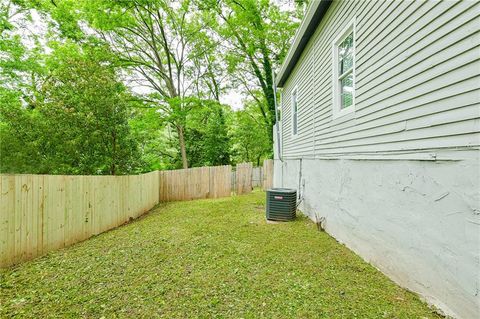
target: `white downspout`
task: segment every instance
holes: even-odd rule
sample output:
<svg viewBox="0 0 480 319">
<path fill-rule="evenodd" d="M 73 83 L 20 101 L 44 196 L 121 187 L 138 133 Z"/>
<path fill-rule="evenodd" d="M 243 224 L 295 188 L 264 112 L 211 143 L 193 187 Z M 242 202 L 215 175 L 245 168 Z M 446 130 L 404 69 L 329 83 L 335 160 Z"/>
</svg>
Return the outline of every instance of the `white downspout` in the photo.
<svg viewBox="0 0 480 319">
<path fill-rule="evenodd" d="M 272 70 L 272 76 L 273 84 L 274 96 L 275 116 L 275 124 L 277 140 L 277 145 L 278 157 L 281 163 L 282 163 L 282 168 L 281 185 L 283 188 L 283 160 L 281 150 L 280 132 L 279 127 L 279 118 L 277 102 L 277 92 L 276 79 L 274 70 Z"/>
<path fill-rule="evenodd" d="M 280 143 L 279 121 L 278 109 L 277 102 L 277 88 L 276 83 L 275 72 L 272 70 L 273 87 L 274 93 L 275 116 L 276 123 L 275 124 L 276 127 L 277 141 L 278 154 L 280 161 L 282 161 L 283 163 L 282 157 Z"/>
</svg>

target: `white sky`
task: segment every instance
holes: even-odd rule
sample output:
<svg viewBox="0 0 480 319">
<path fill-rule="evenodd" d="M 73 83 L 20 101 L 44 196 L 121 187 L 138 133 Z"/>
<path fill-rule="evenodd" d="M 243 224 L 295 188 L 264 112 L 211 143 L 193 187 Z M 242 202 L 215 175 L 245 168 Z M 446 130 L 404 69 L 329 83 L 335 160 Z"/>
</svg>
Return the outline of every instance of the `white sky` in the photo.
<svg viewBox="0 0 480 319">
<path fill-rule="evenodd" d="M 226 104 L 231 106 L 233 110 L 238 110 L 243 108 L 243 104 L 242 101 L 244 97 L 241 93 L 235 90 L 230 90 L 230 91 L 224 94 L 220 97 L 220 101 L 222 104 Z"/>
</svg>

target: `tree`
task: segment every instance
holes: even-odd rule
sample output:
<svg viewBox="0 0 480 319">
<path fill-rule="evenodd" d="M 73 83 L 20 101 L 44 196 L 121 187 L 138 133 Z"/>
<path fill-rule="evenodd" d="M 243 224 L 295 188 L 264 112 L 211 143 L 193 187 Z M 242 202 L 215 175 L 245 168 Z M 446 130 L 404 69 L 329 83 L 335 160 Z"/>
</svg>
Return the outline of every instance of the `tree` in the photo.
<svg viewBox="0 0 480 319">
<path fill-rule="evenodd" d="M 198 100 L 198 105 L 187 115 L 186 136 L 187 153 L 191 162 L 191 166 L 208 166 L 225 165 L 230 164 L 230 140 L 228 135 L 227 118 L 229 115 L 230 109 L 213 100 Z"/>
<path fill-rule="evenodd" d="M 148 92 L 143 94 L 144 100 L 155 104 L 161 113 L 176 130 L 183 167 L 188 168 L 187 152 L 185 142 L 185 120 L 191 106 L 188 97 L 201 97 L 209 91 L 218 97 L 219 92 L 217 79 L 213 76 L 213 70 L 208 62 L 212 60 L 211 47 L 205 45 L 204 25 L 200 23 L 190 0 L 173 1 L 165 0 L 122 0 L 118 1 L 106 0 L 67 0 L 51 5 L 44 5 L 47 11 L 58 17 L 59 24 L 72 25 L 70 18 L 63 21 L 61 17 L 70 16 L 77 12 L 77 20 L 87 22 L 85 37 L 89 34 L 93 34 L 110 45 L 111 49 L 117 54 L 122 65 L 128 72 L 127 80 L 141 86 Z M 70 8 L 69 15 L 54 14 L 54 12 L 62 12 Z M 77 32 L 68 32 L 77 36 Z M 76 29 L 81 29 L 79 22 Z M 63 28 L 70 30 L 75 27 Z"/>
<path fill-rule="evenodd" d="M 34 147 L 34 133 L 40 128 L 36 124 L 34 115 L 26 113 L 35 105 L 38 94 L 39 80 L 44 71 L 41 62 L 42 51 L 38 41 L 39 36 L 28 32 L 28 28 L 25 28 L 25 24 L 31 17 L 28 10 L 18 5 L 16 1 L 0 1 L 0 161 L 0 172 L 28 172 L 40 159 Z M 25 45 L 25 41 L 30 41 L 30 49 Z M 24 31 L 23 36 L 18 32 L 21 27 Z M 26 143 L 21 143 L 20 140 L 26 140 Z M 27 130 L 21 130 L 23 126 Z M 16 23 L 11 22 L 15 19 Z"/>
<path fill-rule="evenodd" d="M 298 12 L 295 8 L 283 9 L 278 2 L 270 0 L 200 0 L 197 5 L 205 10 L 214 12 L 218 16 L 219 24 L 210 24 L 215 32 L 225 40 L 226 49 L 225 58 L 227 62 L 229 71 L 233 78 L 234 82 L 239 82 L 249 94 L 255 103 L 262 117 L 264 124 L 267 128 L 267 135 L 272 142 L 272 127 L 275 122 L 274 86 L 272 72 L 276 68 L 281 64 L 288 50 L 290 41 L 299 23 Z M 299 1 L 297 6 L 302 7 L 305 1 Z M 262 93 L 263 97 L 259 99 L 258 90 Z"/>
<path fill-rule="evenodd" d="M 38 90 L 39 80 L 43 71 L 42 63 L 43 59 L 43 48 L 40 43 L 42 35 L 32 32 L 26 25 L 31 18 L 30 11 L 18 5 L 16 1 L 5 1 L 0 2 L 0 95 L 4 98 L 10 98 L 14 95 L 24 103 L 31 105 L 35 103 L 35 96 Z M 13 101 L 0 100 L 1 103 L 10 103 Z M 17 23 L 11 23 L 14 18 Z"/>
<path fill-rule="evenodd" d="M 19 100 L 13 105 L 2 103 L 0 110 L 2 124 L 2 170 L 12 172 L 76 174 L 110 174 L 127 173 L 134 169 L 136 156 L 136 142 L 131 138 L 128 123 L 128 103 L 131 98 L 122 83 L 118 81 L 115 71 L 110 62 L 110 54 L 100 46 L 81 47 L 71 43 L 57 45 L 51 55 L 46 57 L 45 76 L 37 93 L 35 104 L 24 105 Z M 10 147 L 17 151 L 13 154 Z"/>
<path fill-rule="evenodd" d="M 0 3 L 0 105 L 0 135 L 3 144 L 19 151 L 6 162 L 2 159 L 2 166 L 13 165 L 10 169 L 25 171 L 116 173 L 205 165 L 223 164 L 242 159 L 260 162 L 263 157 L 271 155 L 272 126 L 275 120 L 272 70 L 279 66 L 286 53 L 305 0 L 295 0 L 297 8 L 281 0 L 55 0 L 5 0 Z M 222 94 L 232 87 L 241 88 L 250 96 L 245 110 L 234 114 L 220 103 Z M 17 21 L 38 21 L 38 13 L 47 32 L 21 32 Z M 29 161 L 38 164 L 29 168 Z M 61 146 L 62 139 L 70 141 Z M 18 20 L 19 13 L 26 18 Z M 67 121 L 75 124 L 68 128 Z M 93 134 L 84 134 L 89 129 Z M 90 116 L 95 115 L 96 123 Z"/>
<path fill-rule="evenodd" d="M 155 170 L 173 169 L 178 168 L 178 145 L 172 145 L 171 139 L 170 127 L 164 125 L 161 120 L 161 116 L 157 112 L 156 108 L 148 106 L 141 106 L 146 103 L 143 102 L 133 108 L 133 114 L 129 121 L 133 136 L 138 145 L 139 153 L 140 153 L 137 166 L 138 172 L 148 172 Z M 179 165 L 181 166 L 181 159 Z"/>
<path fill-rule="evenodd" d="M 272 154 L 272 149 L 271 144 L 267 137 L 268 137 L 267 127 L 263 124 L 263 116 L 258 109 L 256 100 L 246 100 L 244 109 L 234 112 L 230 126 L 230 133 L 232 148 L 232 157 L 235 162 L 253 162 L 260 166 L 262 159 L 271 158 Z M 259 93 L 259 98 L 261 98 L 261 93 Z"/>
</svg>

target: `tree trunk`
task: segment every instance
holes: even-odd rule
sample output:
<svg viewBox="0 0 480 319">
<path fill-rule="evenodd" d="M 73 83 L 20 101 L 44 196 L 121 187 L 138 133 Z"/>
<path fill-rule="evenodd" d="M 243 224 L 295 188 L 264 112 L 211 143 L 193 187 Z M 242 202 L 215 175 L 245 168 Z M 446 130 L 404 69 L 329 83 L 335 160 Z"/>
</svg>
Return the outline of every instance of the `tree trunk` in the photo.
<svg viewBox="0 0 480 319">
<path fill-rule="evenodd" d="M 183 168 L 186 169 L 188 168 L 188 163 L 187 158 L 185 141 L 184 134 L 184 130 L 183 126 L 177 125 L 177 130 L 179 141 L 181 154 L 182 160 Z"/>
</svg>

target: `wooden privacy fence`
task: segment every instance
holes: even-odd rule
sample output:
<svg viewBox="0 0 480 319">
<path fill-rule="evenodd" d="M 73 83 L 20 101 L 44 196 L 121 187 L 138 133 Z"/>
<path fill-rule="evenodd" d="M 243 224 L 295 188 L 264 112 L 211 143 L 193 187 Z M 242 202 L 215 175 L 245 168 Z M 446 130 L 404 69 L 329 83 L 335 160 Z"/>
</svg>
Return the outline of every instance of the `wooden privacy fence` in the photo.
<svg viewBox="0 0 480 319">
<path fill-rule="evenodd" d="M 273 160 L 269 159 L 268 160 L 264 160 L 263 165 L 258 167 L 253 167 L 252 172 L 252 187 L 260 187 L 265 190 L 273 187 L 273 172 L 274 164 Z M 232 172 L 232 178 L 234 179 L 233 183 L 235 183 L 235 173 L 237 172 Z"/>
<path fill-rule="evenodd" d="M 263 165 L 263 175 L 262 173 L 263 181 L 263 189 L 266 190 L 273 187 L 274 164 L 274 163 L 273 159 L 272 161 L 271 159 L 268 160 L 264 160 Z"/>
<path fill-rule="evenodd" d="M 79 176 L 33 175 L 0 175 L 0 267 L 4 267 L 28 260 L 53 250 L 68 246 L 123 224 L 131 219 L 136 218 L 153 208 L 158 202 L 226 197 L 232 195 L 232 179 L 238 196 L 252 191 L 252 163 L 238 164 L 233 179 L 231 166 L 204 167 L 169 171 L 157 171 L 141 175 L 121 176 Z M 265 162 L 263 171 L 264 187 L 268 184 L 270 168 L 265 169 Z"/>
<path fill-rule="evenodd" d="M 252 172 L 252 187 L 263 187 L 263 167 L 259 166 L 260 167 L 253 167 Z"/>
<path fill-rule="evenodd" d="M 118 226 L 145 213 L 159 202 L 159 172 L 152 172 L 147 174 L 130 176 L 65 176 L 43 175 L 0 175 L 0 267 L 12 265 L 38 256 L 52 250 L 68 246 Z"/>
<path fill-rule="evenodd" d="M 231 173 L 232 167 L 229 165 L 226 166 L 206 167 L 164 171 L 160 171 L 160 189 L 159 193 L 160 201 L 176 201 L 197 199 L 226 197 L 231 195 Z"/>
<path fill-rule="evenodd" d="M 253 187 L 252 184 L 252 173 L 253 167 L 252 163 L 240 163 L 242 164 L 237 164 L 236 169 L 236 191 L 237 195 L 245 194 L 251 192 Z"/>
<path fill-rule="evenodd" d="M 235 192 L 239 195 L 243 194 L 248 193 L 255 187 L 261 187 L 265 190 L 273 187 L 274 160 L 264 160 L 263 167 L 253 167 L 252 163 L 245 163 L 237 164 L 235 173 L 231 173 L 234 180 L 233 185 L 235 185 Z"/>
</svg>

